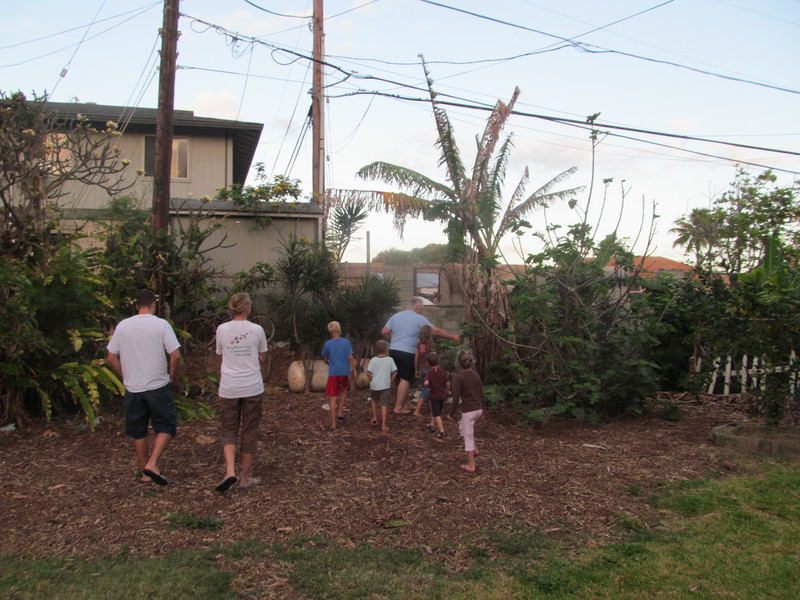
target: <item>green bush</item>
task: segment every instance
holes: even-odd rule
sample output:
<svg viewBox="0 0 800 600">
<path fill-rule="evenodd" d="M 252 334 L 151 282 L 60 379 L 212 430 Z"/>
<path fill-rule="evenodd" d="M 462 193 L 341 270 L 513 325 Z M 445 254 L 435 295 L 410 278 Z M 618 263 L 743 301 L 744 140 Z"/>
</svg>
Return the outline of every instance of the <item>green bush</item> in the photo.
<svg viewBox="0 0 800 600">
<path fill-rule="evenodd" d="M 95 252 L 78 250 L 69 238 L 52 245 L 41 245 L 34 260 L 23 261 L 7 255 L 0 258 L 0 292 L 4 301 L 0 304 L 0 321 L 5 324 L 0 334 L 0 399 L 3 421 L 23 423 L 30 414 L 50 417 L 52 412 L 76 408 L 83 410 L 89 424 L 93 425 L 99 403 L 104 394 L 121 391 L 122 387 L 118 379 L 98 357 L 102 356 L 105 340 L 102 325 L 109 317 L 108 300 L 98 291 L 102 280 L 98 274 Z"/>
<path fill-rule="evenodd" d="M 655 392 L 657 367 L 649 358 L 647 350 L 654 341 L 643 321 L 635 318 L 629 294 L 638 280 L 631 253 L 611 235 L 597 244 L 591 237 L 589 227 L 582 224 L 570 228 L 569 232 L 539 254 L 529 257 L 526 271 L 514 278 L 511 299 L 516 345 L 507 347 L 509 353 L 506 363 L 495 367 L 497 383 L 516 382 L 509 391 L 534 420 L 541 420 L 549 415 L 565 415 L 581 419 L 595 420 L 603 416 L 639 412 L 643 401 Z M 608 264 L 615 264 L 611 274 L 605 270 Z M 540 407 L 548 407 L 546 413 L 538 412 Z"/>
</svg>

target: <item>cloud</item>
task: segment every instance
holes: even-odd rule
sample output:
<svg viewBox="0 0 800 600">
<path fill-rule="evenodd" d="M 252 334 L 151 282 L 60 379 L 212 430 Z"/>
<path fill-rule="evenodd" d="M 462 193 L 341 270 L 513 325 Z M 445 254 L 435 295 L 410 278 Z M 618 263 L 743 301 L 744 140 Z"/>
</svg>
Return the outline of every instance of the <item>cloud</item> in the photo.
<svg viewBox="0 0 800 600">
<path fill-rule="evenodd" d="M 189 103 L 189 109 L 194 111 L 197 116 L 209 117 L 227 119 L 236 119 L 239 106 L 238 100 L 234 97 L 229 89 L 225 88 L 220 90 L 201 93 L 193 98 Z"/>
</svg>

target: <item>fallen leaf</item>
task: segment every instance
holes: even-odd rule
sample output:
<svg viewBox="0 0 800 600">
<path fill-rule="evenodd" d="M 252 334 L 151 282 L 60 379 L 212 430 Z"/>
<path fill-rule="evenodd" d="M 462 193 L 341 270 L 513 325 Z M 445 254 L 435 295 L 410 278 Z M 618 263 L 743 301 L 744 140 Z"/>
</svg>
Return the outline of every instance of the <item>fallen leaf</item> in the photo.
<svg viewBox="0 0 800 600">
<path fill-rule="evenodd" d="M 388 519 L 381 522 L 381 527 L 388 528 L 395 528 L 407 526 L 411 524 L 405 520 L 397 519 Z"/>
<path fill-rule="evenodd" d="M 207 435 L 201 434 L 195 435 L 194 441 L 198 444 L 203 445 L 207 445 L 211 444 L 215 442 L 215 438 Z"/>
</svg>

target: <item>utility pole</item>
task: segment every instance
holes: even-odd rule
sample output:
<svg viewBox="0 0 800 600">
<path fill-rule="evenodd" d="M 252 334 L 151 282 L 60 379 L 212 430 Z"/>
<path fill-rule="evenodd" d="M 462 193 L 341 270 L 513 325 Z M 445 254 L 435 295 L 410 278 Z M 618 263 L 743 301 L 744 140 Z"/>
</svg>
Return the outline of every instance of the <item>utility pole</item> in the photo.
<svg viewBox="0 0 800 600">
<path fill-rule="evenodd" d="M 312 107 L 312 130 L 313 144 L 312 167 L 312 200 L 320 203 L 324 201 L 325 188 L 325 160 L 323 86 L 323 64 L 325 53 L 323 23 L 324 19 L 323 0 L 314 0 L 313 7 L 313 62 Z"/>
<path fill-rule="evenodd" d="M 153 194 L 152 230 L 156 232 L 168 230 L 170 201 L 170 189 L 172 154 L 175 75 L 176 71 L 179 10 L 179 0 L 164 0 L 163 24 L 161 29 L 162 43 L 160 55 L 160 69 L 158 111 L 156 131 Z"/>
</svg>

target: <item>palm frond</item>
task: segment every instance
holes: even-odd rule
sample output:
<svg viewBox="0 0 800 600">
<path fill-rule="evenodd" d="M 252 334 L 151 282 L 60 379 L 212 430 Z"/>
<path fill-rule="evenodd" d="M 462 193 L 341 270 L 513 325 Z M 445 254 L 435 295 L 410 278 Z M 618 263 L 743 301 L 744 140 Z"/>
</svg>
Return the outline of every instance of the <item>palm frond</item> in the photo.
<svg viewBox="0 0 800 600">
<path fill-rule="evenodd" d="M 485 184 L 484 189 L 480 190 L 480 194 L 476 201 L 478 205 L 479 216 L 482 221 L 482 225 L 492 226 L 501 205 L 502 190 L 505 180 L 506 170 L 512 145 L 512 137 L 510 134 L 501 146 L 496 155 L 494 165 Z"/>
<path fill-rule="evenodd" d="M 428 87 L 438 135 L 438 140 L 436 144 L 441 153 L 440 159 L 438 164 L 446 167 L 448 177 L 456 197 L 461 197 L 466 183 L 466 173 L 459 149 L 455 139 L 454 129 L 444 108 L 436 102 L 436 94 L 433 88 L 433 81 L 423 57 L 422 61 Z"/>
<path fill-rule="evenodd" d="M 504 235 L 510 227 L 515 214 L 514 211 L 524 196 L 529 179 L 529 169 L 525 167 L 522 177 L 518 183 L 500 222 L 494 230 L 492 239 L 488 244 L 495 252 L 499 241 Z"/>
<path fill-rule="evenodd" d="M 570 199 L 583 190 L 583 186 L 552 192 L 552 188 L 559 184 L 577 171 L 576 166 L 564 171 L 539 188 L 524 200 L 520 201 L 515 195 L 521 190 L 519 184 L 514 197 L 506 210 L 498 230 L 504 233 L 513 222 L 521 220 L 535 208 L 542 206 L 549 206 L 552 202 Z M 526 168 L 524 178 L 527 182 L 528 173 Z"/>
<path fill-rule="evenodd" d="M 425 215 L 435 201 L 431 201 L 426 199 L 401 193 L 367 190 L 351 190 L 329 189 L 327 193 L 333 205 L 344 205 L 362 202 L 369 211 L 384 212 L 393 215 L 393 226 L 398 233 L 402 237 L 406 221 L 410 218 L 415 218 Z"/>
<path fill-rule="evenodd" d="M 452 200 L 457 197 L 453 190 L 445 185 L 411 169 L 381 161 L 377 161 L 359 169 L 356 175 L 360 178 L 367 180 L 378 180 L 397 187 L 404 193 L 416 197 L 428 197 L 432 199 L 443 199 Z"/>
<path fill-rule="evenodd" d="M 478 188 L 483 187 L 489 176 L 489 163 L 493 155 L 501 133 L 519 95 L 521 91 L 516 87 L 508 104 L 498 100 L 487 121 L 485 129 L 478 145 L 478 150 L 472 172 L 472 180 Z"/>
</svg>

